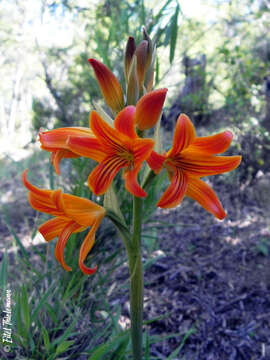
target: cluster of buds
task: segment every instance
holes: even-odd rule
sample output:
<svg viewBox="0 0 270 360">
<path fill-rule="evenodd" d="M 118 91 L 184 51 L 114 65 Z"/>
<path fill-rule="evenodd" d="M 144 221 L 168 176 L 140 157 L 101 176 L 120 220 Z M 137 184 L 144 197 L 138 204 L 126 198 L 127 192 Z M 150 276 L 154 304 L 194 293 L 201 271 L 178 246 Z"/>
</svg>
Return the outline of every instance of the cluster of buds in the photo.
<svg viewBox="0 0 270 360">
<path fill-rule="evenodd" d="M 143 27 L 143 40 L 136 46 L 135 40 L 133 37 L 129 37 L 126 46 L 124 57 L 124 71 L 126 87 L 126 91 L 125 95 L 120 83 L 114 74 L 101 62 L 95 59 L 89 59 L 89 63 L 93 67 L 98 83 L 106 103 L 110 107 L 114 114 L 116 114 L 128 105 L 136 105 L 139 99 L 144 95 L 152 91 L 154 78 L 154 65 L 155 61 L 156 47 Z M 157 97 L 164 102 L 167 89 L 162 90 Z"/>
<path fill-rule="evenodd" d="M 129 37 L 126 47 L 124 59 L 124 68 L 125 78 L 127 86 L 126 95 L 127 100 L 127 104 L 131 105 L 136 104 L 140 96 L 141 95 L 152 90 L 153 86 L 154 76 L 154 67 L 156 51 L 156 47 L 150 38 L 145 29 L 143 29 L 143 33 L 144 39 L 140 42 L 137 48 L 133 37 Z"/>
</svg>

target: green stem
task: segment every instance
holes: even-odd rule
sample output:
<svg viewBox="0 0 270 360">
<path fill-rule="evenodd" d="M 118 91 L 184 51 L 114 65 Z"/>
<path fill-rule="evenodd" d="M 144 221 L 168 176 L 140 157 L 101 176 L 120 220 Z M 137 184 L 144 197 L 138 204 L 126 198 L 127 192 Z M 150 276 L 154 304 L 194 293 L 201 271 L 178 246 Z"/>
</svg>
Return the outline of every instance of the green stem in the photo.
<svg viewBox="0 0 270 360">
<path fill-rule="evenodd" d="M 142 199 L 134 196 L 133 203 L 133 234 L 131 236 L 127 227 L 119 217 L 113 211 L 109 210 L 106 211 L 106 215 L 116 226 L 122 238 L 128 255 L 128 259 L 130 276 L 130 303 L 131 325 L 131 336 L 132 344 L 133 360 L 142 360 L 142 332 L 143 310 L 143 268 L 141 252 L 141 237 L 142 215 Z"/>
<path fill-rule="evenodd" d="M 142 214 L 142 199 L 134 196 L 133 203 L 133 233 L 131 247 L 131 251 L 128 252 L 129 267 L 130 275 L 130 302 L 131 324 L 131 333 L 133 356 L 133 360 L 142 360 L 142 331 L 143 309 L 143 269 L 141 251 L 141 236 Z"/>
<path fill-rule="evenodd" d="M 125 246 L 126 250 L 128 254 L 132 251 L 131 246 L 131 235 L 126 225 L 119 216 L 112 211 L 110 210 L 106 210 L 106 215 L 115 225 L 118 230 L 121 237 Z"/>
<path fill-rule="evenodd" d="M 152 183 L 153 180 L 155 179 L 156 175 L 153 170 L 151 170 L 145 180 L 143 181 L 142 188 L 146 190 L 149 188 Z"/>
</svg>

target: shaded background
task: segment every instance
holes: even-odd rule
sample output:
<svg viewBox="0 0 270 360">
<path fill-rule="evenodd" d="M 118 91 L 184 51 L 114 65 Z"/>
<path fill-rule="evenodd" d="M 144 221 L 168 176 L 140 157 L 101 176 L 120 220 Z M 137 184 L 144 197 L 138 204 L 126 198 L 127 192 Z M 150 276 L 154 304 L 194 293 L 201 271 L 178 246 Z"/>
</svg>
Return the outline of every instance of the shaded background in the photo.
<svg viewBox="0 0 270 360">
<path fill-rule="evenodd" d="M 20 174 L 27 167 L 32 183 L 48 188 L 62 187 L 65 191 L 81 196 L 92 197 L 84 181 L 94 164 L 86 159 L 64 160 L 62 166 L 62 176 L 57 178 L 50 164 L 48 154 L 41 152 L 37 139 L 38 130 L 66 126 L 87 126 L 88 115 L 95 101 L 103 105 L 100 92 L 87 59 L 93 57 L 106 63 L 123 83 L 123 52 L 128 36 L 133 35 L 138 43 L 141 39 L 141 26 L 145 25 L 151 37 L 156 39 L 157 53 L 155 88 L 169 88 L 162 121 L 164 149 L 169 148 L 176 118 L 180 112 L 188 113 L 201 136 L 229 129 L 234 133 L 234 143 L 227 154 L 243 154 L 242 165 L 234 172 L 208 179 L 221 198 L 228 215 L 224 222 L 219 222 L 186 198 L 180 208 L 170 211 L 156 210 L 150 200 L 145 209 L 147 219 L 143 236 L 146 274 L 146 311 L 145 341 L 152 359 L 270 359 L 269 329 L 270 305 L 270 234 L 268 217 L 270 194 L 270 69 L 270 6 L 267 0 L 161 1 L 158 5 L 153 1 L 94 1 L 2 0 L 0 5 L 1 73 L 0 122 L 0 177 L 1 289 L 9 285 L 13 288 L 14 347 L 9 355 L 20 359 L 129 359 L 129 345 L 124 331 L 129 325 L 127 269 L 121 242 L 109 223 L 104 221 L 90 259 L 99 265 L 98 274 L 90 278 L 81 275 L 77 268 L 78 243 L 84 235 L 71 238 L 65 257 L 75 270 L 66 274 L 56 263 L 53 254 L 54 243 L 46 245 L 35 229 L 45 220 L 44 216 L 33 211 L 27 203 L 26 192 L 21 185 Z M 120 192 L 119 196 L 124 213 L 128 213 L 131 198 Z M 167 184 L 157 184 L 156 199 Z"/>
</svg>

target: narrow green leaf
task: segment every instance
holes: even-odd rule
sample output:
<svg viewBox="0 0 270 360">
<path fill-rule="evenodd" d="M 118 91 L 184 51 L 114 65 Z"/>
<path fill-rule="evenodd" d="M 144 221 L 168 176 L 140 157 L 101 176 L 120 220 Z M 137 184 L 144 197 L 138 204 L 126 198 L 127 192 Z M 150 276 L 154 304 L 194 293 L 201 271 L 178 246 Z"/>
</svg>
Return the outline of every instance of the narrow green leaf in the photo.
<svg viewBox="0 0 270 360">
<path fill-rule="evenodd" d="M 54 323 L 54 324 L 58 323 L 58 319 L 56 315 L 56 313 L 54 309 L 50 304 L 46 303 L 45 302 L 45 306 L 49 316 Z"/>
<path fill-rule="evenodd" d="M 16 299 L 16 307 L 15 311 L 16 317 L 16 327 L 17 333 L 23 340 L 26 334 L 24 330 L 22 321 L 21 316 L 20 300 L 20 296 L 21 295 L 17 294 Z"/>
<path fill-rule="evenodd" d="M 36 321 L 35 320 L 39 312 L 44 305 L 45 305 L 46 301 L 55 288 L 55 283 L 53 282 L 46 292 L 45 292 L 35 308 L 32 315 L 32 321 Z"/>
<path fill-rule="evenodd" d="M 77 319 L 75 318 L 68 328 L 65 331 L 61 336 L 57 338 L 52 342 L 52 346 L 54 346 L 66 340 L 67 338 L 72 336 L 76 334 L 77 333 L 72 333 L 73 328 L 74 329 Z"/>
<path fill-rule="evenodd" d="M 150 360 L 150 338 L 148 332 L 146 333 L 145 348 L 145 360 Z"/>
<path fill-rule="evenodd" d="M 50 348 L 50 342 L 49 335 L 45 327 L 42 327 L 41 330 L 42 335 L 43 339 L 43 341 L 46 351 L 49 352 Z"/>
<path fill-rule="evenodd" d="M 163 6 L 158 13 L 154 18 L 154 22 L 155 24 L 159 23 L 159 19 L 163 16 L 164 9 L 165 11 L 167 7 L 172 1 L 173 0 L 167 0 L 167 1 Z M 150 31 L 149 28 L 148 30 Z"/>
<path fill-rule="evenodd" d="M 2 262 L 0 272 L 0 287 L 3 291 L 6 288 L 7 280 L 8 261 L 8 256 L 6 251 L 5 251 Z"/>
<path fill-rule="evenodd" d="M 177 36 L 178 28 L 178 19 L 179 9 L 179 4 L 177 4 L 175 12 L 172 18 L 171 25 L 171 29 L 170 48 L 170 64 L 171 64 L 174 58 L 176 45 Z"/>
<path fill-rule="evenodd" d="M 28 347 L 30 343 L 30 349 L 32 353 L 34 352 L 35 348 L 35 343 L 31 332 L 27 332 L 28 345 Z"/>
<path fill-rule="evenodd" d="M 123 332 L 125 333 L 122 333 L 116 337 L 111 341 L 101 345 L 97 347 L 93 353 L 88 359 L 89 360 L 101 360 L 103 356 L 109 353 L 109 351 L 113 350 L 113 348 L 121 343 L 123 343 L 129 336 L 128 332 Z"/>
<path fill-rule="evenodd" d="M 112 360 L 124 360 L 124 355 L 125 355 L 127 351 L 127 347 L 129 343 L 129 337 L 127 337 L 127 338 L 122 341 L 114 352 L 112 358 Z"/>
<path fill-rule="evenodd" d="M 31 322 L 30 317 L 30 309 L 28 301 L 28 294 L 25 286 L 23 285 L 21 289 L 21 295 L 20 300 L 22 319 L 23 319 L 24 325 L 26 332 L 28 332 L 29 331 Z"/>
<path fill-rule="evenodd" d="M 51 354 L 48 358 L 47 360 L 54 360 L 55 359 L 57 355 L 54 353 L 55 354 Z"/>
<path fill-rule="evenodd" d="M 178 358 L 179 353 L 183 347 L 185 343 L 189 336 L 196 332 L 197 331 L 193 328 L 192 328 L 187 331 L 187 332 L 184 336 L 178 348 L 173 351 L 170 355 L 167 360 L 174 360 L 177 356 Z"/>
<path fill-rule="evenodd" d="M 56 350 L 56 354 L 59 354 L 65 352 L 67 350 L 68 350 L 69 347 L 73 345 L 75 341 L 73 340 L 71 341 L 64 341 L 60 344 L 58 345 Z"/>
</svg>

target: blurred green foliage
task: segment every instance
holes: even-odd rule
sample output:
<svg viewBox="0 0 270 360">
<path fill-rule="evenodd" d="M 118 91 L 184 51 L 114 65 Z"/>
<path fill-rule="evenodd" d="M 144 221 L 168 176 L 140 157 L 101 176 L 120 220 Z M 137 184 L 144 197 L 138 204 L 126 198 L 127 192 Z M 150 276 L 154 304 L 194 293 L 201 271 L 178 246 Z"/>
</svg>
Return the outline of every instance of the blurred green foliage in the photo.
<svg viewBox="0 0 270 360">
<path fill-rule="evenodd" d="M 44 123 L 43 119 L 47 119 L 53 115 L 53 127 L 77 125 L 78 126 L 87 125 L 89 111 L 91 107 L 91 102 L 99 100 L 101 95 L 97 84 L 87 61 L 91 57 L 95 57 L 111 68 L 122 83 L 125 79 L 122 71 L 123 61 L 123 52 L 128 36 L 134 36 L 138 43 L 142 38 L 142 26 L 146 26 L 147 30 L 155 40 L 157 47 L 169 47 L 170 51 L 169 59 L 171 63 L 174 59 L 178 28 L 178 15 L 181 10 L 177 0 L 166 0 L 155 14 L 150 6 L 146 6 L 143 0 L 132 1 L 126 0 L 120 2 L 116 1 L 107 0 L 98 2 L 93 15 L 92 7 L 77 8 L 76 2 L 68 1 L 54 2 L 50 10 L 55 13 L 60 7 L 64 13 L 72 13 L 75 24 L 83 29 L 84 33 L 83 39 L 73 41 L 72 46 L 64 48 L 42 48 L 43 58 L 42 63 L 46 84 L 54 101 L 54 106 L 49 105 L 45 99 L 34 97 L 32 106 L 33 112 L 33 128 L 37 131 Z M 57 80 L 50 69 L 56 65 L 65 75 L 65 80 Z M 67 59 L 72 52 L 72 62 L 70 63 Z"/>
</svg>

